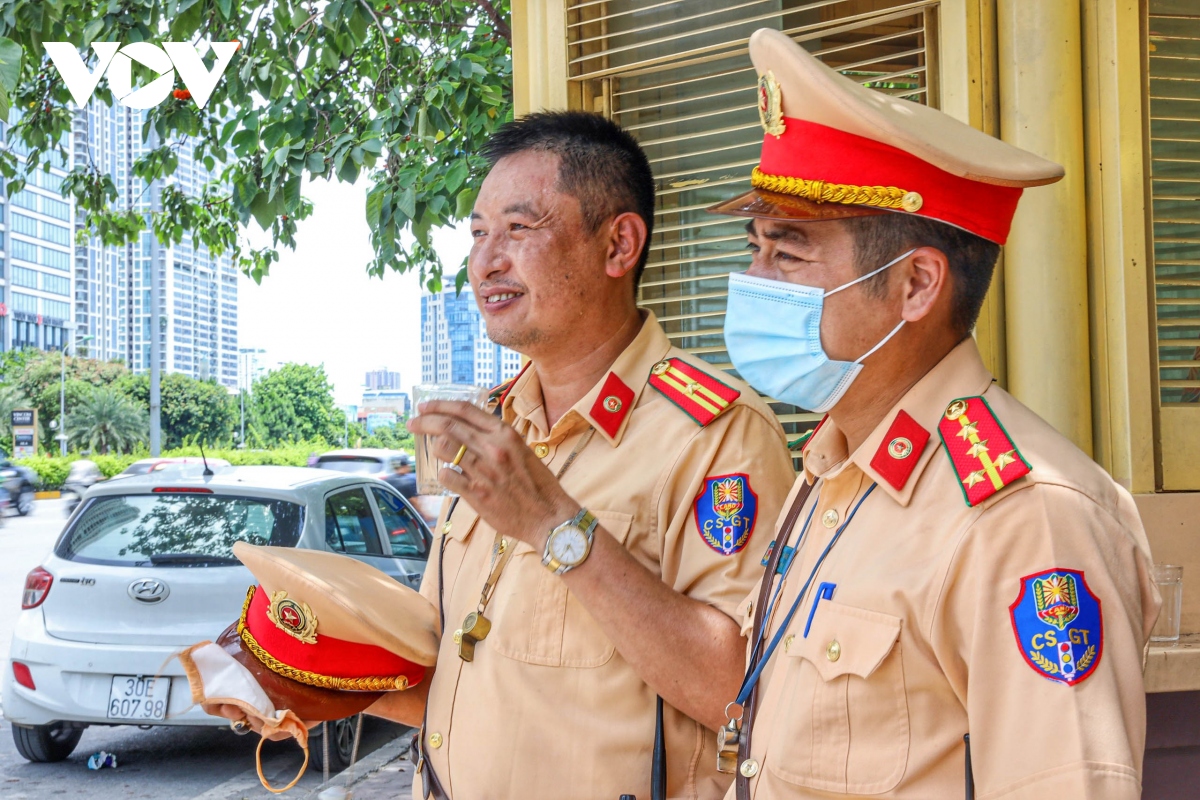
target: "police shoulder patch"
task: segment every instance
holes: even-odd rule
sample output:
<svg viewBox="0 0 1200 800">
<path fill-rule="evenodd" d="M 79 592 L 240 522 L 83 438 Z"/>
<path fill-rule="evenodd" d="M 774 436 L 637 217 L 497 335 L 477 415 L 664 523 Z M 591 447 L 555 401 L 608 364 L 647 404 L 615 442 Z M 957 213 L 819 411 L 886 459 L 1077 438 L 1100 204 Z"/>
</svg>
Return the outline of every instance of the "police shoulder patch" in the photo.
<svg viewBox="0 0 1200 800">
<path fill-rule="evenodd" d="M 976 396 L 957 399 L 949 404 L 938 426 L 940 437 L 954 468 L 967 505 L 973 507 L 1031 471 L 1031 467 L 1018 450 L 984 398 Z"/>
<path fill-rule="evenodd" d="M 1070 685 L 1080 683 L 1096 670 L 1103 654 L 1103 637 L 1101 603 L 1088 586 L 1082 571 L 1062 568 L 1056 568 L 1023 577 L 1017 598 L 1009 608 L 1014 635 L 1021 656 L 1034 671 L 1046 678 Z"/>
<path fill-rule="evenodd" d="M 738 553 L 746 547 L 753 532 L 757 518 L 757 497 L 750 485 L 749 477 L 743 473 L 706 477 L 694 502 L 694 516 L 699 533 L 707 545 L 719 554 L 728 556 Z"/>
<path fill-rule="evenodd" d="M 727 385 L 708 373 L 678 358 L 669 358 L 658 362 L 652 368 L 649 383 L 701 426 L 706 426 L 731 406 L 740 395 L 739 391 Z"/>
</svg>

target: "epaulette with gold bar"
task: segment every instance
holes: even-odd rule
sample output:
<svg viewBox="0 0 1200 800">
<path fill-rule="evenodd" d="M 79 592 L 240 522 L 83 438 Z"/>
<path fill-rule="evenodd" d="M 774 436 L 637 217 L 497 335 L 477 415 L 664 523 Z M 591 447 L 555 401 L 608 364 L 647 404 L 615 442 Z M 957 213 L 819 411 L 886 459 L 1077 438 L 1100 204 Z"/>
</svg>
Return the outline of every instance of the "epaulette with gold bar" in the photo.
<svg viewBox="0 0 1200 800">
<path fill-rule="evenodd" d="M 649 383 L 701 426 L 705 427 L 723 413 L 740 396 L 740 392 L 701 370 L 678 358 L 669 358 L 658 362 L 652 368 Z"/>
</svg>

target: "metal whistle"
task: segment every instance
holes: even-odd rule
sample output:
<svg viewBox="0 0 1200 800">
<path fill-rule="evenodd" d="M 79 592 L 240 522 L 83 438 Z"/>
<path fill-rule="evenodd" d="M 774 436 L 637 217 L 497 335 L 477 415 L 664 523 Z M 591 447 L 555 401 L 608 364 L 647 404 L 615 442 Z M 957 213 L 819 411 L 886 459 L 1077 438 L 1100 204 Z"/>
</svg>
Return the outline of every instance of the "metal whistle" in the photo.
<svg viewBox="0 0 1200 800">
<path fill-rule="evenodd" d="M 717 732 L 717 769 L 719 773 L 732 774 L 737 773 L 737 768 L 740 732 L 736 721 L 730 720 L 727 725 L 721 727 Z"/>
<path fill-rule="evenodd" d="M 473 661 L 476 643 L 486 638 L 491 628 L 490 620 L 480 612 L 471 612 L 464 619 L 461 629 L 455 632 L 455 639 L 458 644 L 458 655 L 464 661 L 469 662 Z"/>
</svg>

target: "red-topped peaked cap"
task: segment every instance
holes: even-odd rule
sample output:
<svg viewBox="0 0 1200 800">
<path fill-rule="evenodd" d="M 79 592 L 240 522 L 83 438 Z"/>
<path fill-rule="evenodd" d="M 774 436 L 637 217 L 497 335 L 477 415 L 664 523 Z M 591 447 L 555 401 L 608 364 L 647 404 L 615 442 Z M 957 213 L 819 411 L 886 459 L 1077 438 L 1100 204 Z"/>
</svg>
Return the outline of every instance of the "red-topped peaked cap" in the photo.
<svg viewBox="0 0 1200 800">
<path fill-rule="evenodd" d="M 253 654 L 268 670 L 291 680 L 320 688 L 359 691 L 401 690 L 418 684 L 436 660 L 439 639 L 437 610 L 427 599 L 378 570 L 346 556 L 295 548 L 257 546 L 242 542 L 234 544 L 233 554 L 247 566 L 259 583 L 250 588 L 237 627 L 243 648 Z"/>
<path fill-rule="evenodd" d="M 821 63 L 784 33 L 771 29 L 758 29 L 749 40 L 750 55 L 758 75 L 759 112 L 765 132 L 760 164 L 752 171 L 752 191 L 708 209 L 715 213 L 786 220 L 823 220 L 883 213 L 905 213 L 939 220 L 1003 245 L 1023 188 L 1053 183 L 1064 175 L 1062 166 L 983 133 L 935 109 L 869 89 Z"/>
</svg>

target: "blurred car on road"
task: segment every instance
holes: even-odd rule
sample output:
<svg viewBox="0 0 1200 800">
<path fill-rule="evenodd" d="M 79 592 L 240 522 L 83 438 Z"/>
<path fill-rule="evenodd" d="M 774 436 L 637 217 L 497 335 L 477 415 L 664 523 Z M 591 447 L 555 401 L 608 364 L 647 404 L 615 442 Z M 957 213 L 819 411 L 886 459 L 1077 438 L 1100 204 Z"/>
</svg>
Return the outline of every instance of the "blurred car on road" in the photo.
<svg viewBox="0 0 1200 800">
<path fill-rule="evenodd" d="M 64 509 L 66 516 L 70 516 L 78 506 L 86 490 L 95 484 L 103 481 L 104 477 L 99 467 L 92 461 L 88 459 L 79 459 L 70 463 L 68 475 L 64 482 L 60 493 L 64 503 Z"/>
<path fill-rule="evenodd" d="M 335 470 L 343 473 L 361 475 L 370 475 L 382 478 L 395 472 L 396 466 L 412 457 L 400 450 L 368 448 L 351 448 L 334 450 L 318 456 L 313 466 L 320 469 Z"/>
<path fill-rule="evenodd" d="M 335 551 L 367 563 L 411 587 L 419 586 L 433 539 L 427 526 L 395 490 L 373 477 L 299 467 L 265 466 L 218 467 L 206 476 L 202 467 L 190 466 L 95 484 L 85 493 L 81 507 L 67 524 L 50 555 L 28 575 L 2 684 L 3 714 L 11 724 L 17 751 L 30 762 L 65 760 L 89 725 L 177 725 L 220 726 L 228 723 L 192 705 L 189 683 L 173 654 L 194 643 L 214 639 L 239 616 L 253 576 L 231 555 L 234 542 Z M 332 725 L 330 769 L 340 769 L 350 761 L 352 720 Z M 311 751 L 319 769 L 323 750 L 319 740 Z"/>
<path fill-rule="evenodd" d="M 13 462 L 6 455 L 0 455 L 0 484 L 7 492 L 11 500 L 11 507 L 19 516 L 26 516 L 34 510 L 36 488 L 40 483 L 40 478 L 34 470 Z"/>
<path fill-rule="evenodd" d="M 198 456 L 189 457 L 154 457 L 138 460 L 131 464 L 112 479 L 122 479 L 132 476 L 144 475 L 177 466 L 198 464 L 203 465 L 204 459 Z M 208 458 L 207 463 L 210 468 L 231 466 L 229 461 L 217 458 Z"/>
</svg>

